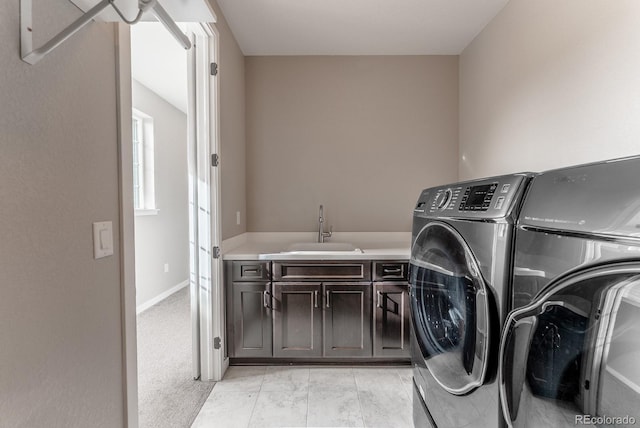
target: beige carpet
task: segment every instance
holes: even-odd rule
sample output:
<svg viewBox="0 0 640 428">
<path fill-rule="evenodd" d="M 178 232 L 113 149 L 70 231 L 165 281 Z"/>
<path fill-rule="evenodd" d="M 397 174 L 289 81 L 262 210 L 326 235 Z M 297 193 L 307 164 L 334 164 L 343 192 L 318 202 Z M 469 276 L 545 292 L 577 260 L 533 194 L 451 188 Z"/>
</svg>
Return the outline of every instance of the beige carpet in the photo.
<svg viewBox="0 0 640 428">
<path fill-rule="evenodd" d="M 192 377 L 192 354 L 189 288 L 186 287 L 140 314 L 137 321 L 138 349 L 139 413 L 139 428 L 189 428 L 212 390 L 214 383 L 194 381 Z"/>
</svg>

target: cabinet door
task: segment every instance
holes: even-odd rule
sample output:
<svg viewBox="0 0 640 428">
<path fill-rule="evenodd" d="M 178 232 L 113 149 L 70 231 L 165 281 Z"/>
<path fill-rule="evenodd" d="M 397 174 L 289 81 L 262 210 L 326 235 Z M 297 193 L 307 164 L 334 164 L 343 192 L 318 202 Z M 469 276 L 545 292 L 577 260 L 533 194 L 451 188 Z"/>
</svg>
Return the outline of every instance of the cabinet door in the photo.
<svg viewBox="0 0 640 428">
<path fill-rule="evenodd" d="M 270 283 L 233 282 L 232 287 L 233 321 L 233 357 L 272 357 L 272 322 L 270 306 Z"/>
<path fill-rule="evenodd" d="M 324 318 L 324 356 L 329 357 L 371 357 L 372 351 L 371 284 L 353 283 L 324 284 L 325 299 Z"/>
<path fill-rule="evenodd" d="M 409 311 L 409 297 L 407 283 L 399 283 L 395 284 L 387 283 L 376 283 L 374 300 L 375 308 L 374 318 L 375 322 L 374 347 L 374 356 L 379 357 L 410 357 L 409 340 L 410 324 Z"/>
<path fill-rule="evenodd" d="M 274 357 L 290 358 L 307 357 L 322 357 L 322 342 L 321 283 L 274 283 L 274 301 L 273 308 L 274 330 Z"/>
</svg>

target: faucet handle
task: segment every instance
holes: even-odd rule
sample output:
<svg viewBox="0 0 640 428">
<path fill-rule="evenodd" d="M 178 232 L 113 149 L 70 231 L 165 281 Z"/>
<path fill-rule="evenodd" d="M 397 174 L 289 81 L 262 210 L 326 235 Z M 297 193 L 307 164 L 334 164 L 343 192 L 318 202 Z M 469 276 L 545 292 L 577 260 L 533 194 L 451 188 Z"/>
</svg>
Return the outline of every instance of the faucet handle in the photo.
<svg viewBox="0 0 640 428">
<path fill-rule="evenodd" d="M 333 230 L 333 226 L 330 226 L 329 232 L 323 232 L 323 236 L 328 238 L 329 237 L 333 236 L 332 235 Z"/>
</svg>

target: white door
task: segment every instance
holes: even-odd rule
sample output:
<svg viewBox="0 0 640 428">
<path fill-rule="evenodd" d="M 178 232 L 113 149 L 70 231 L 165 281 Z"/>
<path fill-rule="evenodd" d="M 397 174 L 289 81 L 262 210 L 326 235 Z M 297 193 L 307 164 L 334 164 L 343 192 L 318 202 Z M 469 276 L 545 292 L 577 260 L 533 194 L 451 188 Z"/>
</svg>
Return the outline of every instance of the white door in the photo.
<svg viewBox="0 0 640 428">
<path fill-rule="evenodd" d="M 191 225 L 190 230 L 190 247 L 191 265 L 190 282 L 192 307 L 193 345 L 193 376 L 204 381 L 220 380 L 229 363 L 224 354 L 224 302 L 221 258 L 215 253 L 221 244 L 220 221 L 220 173 L 216 156 L 219 152 L 219 126 L 218 79 L 216 71 L 218 38 L 215 28 L 205 24 L 195 24 L 188 27 L 193 46 L 188 55 L 189 92 L 189 184 Z"/>
</svg>

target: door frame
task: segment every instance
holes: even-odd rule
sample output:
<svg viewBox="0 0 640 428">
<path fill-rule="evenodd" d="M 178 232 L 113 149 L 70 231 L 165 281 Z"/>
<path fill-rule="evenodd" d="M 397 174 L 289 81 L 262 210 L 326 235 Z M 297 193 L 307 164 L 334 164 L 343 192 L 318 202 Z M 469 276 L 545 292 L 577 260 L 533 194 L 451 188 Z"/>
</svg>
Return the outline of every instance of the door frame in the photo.
<svg viewBox="0 0 640 428">
<path fill-rule="evenodd" d="M 115 23 L 116 118 L 117 124 L 119 206 L 120 273 L 121 295 L 123 413 L 123 425 L 128 428 L 138 428 L 138 387 L 135 267 L 135 237 L 133 197 L 133 185 L 132 120 L 131 116 L 132 102 L 131 43 L 129 24 Z M 222 278 L 222 260 L 209 257 L 211 277 L 208 287 L 200 287 L 199 300 L 206 302 L 199 307 L 201 380 L 206 381 L 221 380 L 230 361 L 224 355 L 224 345 L 217 349 L 213 348 L 214 337 L 218 337 L 225 343 L 224 293 Z M 205 84 L 210 88 L 206 93 L 196 93 L 196 98 L 208 113 L 206 122 L 209 145 L 209 153 L 219 153 L 220 140 L 219 87 L 218 78 L 214 78 Z M 211 193 L 211 212 L 219 214 L 210 216 L 209 230 L 211 245 L 221 247 L 220 192 L 220 167 L 211 168 L 211 181 L 205 183 Z M 209 60 L 217 63 L 219 55 L 219 33 L 214 25 L 203 22 L 200 26 L 208 36 Z M 210 166 L 210 154 L 204 161 Z"/>
<path fill-rule="evenodd" d="M 138 428 L 138 408 L 137 325 L 135 275 L 135 240 L 133 190 L 132 112 L 131 42 L 129 26 L 118 22 L 115 26 L 116 100 L 117 128 L 119 204 L 120 226 L 119 230 L 120 248 L 121 320 L 123 370 L 122 368 L 123 396 L 123 421 L 125 428 Z"/>
</svg>

